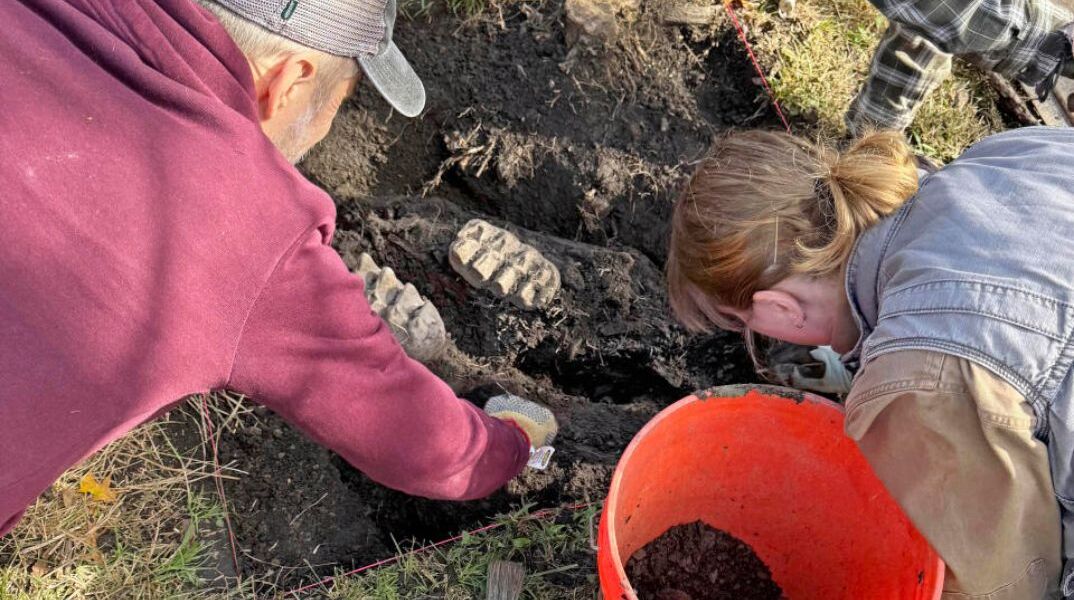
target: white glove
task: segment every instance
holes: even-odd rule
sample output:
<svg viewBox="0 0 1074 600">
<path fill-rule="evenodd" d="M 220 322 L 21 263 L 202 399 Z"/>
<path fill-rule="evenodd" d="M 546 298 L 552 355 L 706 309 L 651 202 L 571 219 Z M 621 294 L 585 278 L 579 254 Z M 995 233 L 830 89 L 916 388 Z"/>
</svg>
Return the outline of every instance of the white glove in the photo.
<svg viewBox="0 0 1074 600">
<path fill-rule="evenodd" d="M 524 431 L 529 438 L 532 447 L 539 448 L 549 445 L 554 439 L 558 431 L 558 425 L 552 412 L 543 406 L 536 403 L 511 394 L 502 394 L 489 399 L 484 408 L 485 412 L 492 417 L 507 421 L 511 421 Z"/>
<path fill-rule="evenodd" d="M 781 383 L 798 389 L 823 393 L 844 395 L 850 392 L 853 376 L 842 362 L 840 355 L 829 346 L 822 346 L 808 351 L 811 362 L 784 362 L 770 365 L 776 379 Z M 802 357 L 796 357 L 799 361 Z"/>
</svg>

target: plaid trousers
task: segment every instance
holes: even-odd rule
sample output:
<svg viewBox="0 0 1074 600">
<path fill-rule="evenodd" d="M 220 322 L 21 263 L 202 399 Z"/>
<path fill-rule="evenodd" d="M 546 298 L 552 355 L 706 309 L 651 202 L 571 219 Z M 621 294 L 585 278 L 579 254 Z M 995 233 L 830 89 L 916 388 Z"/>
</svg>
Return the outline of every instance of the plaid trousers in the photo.
<svg viewBox="0 0 1074 600">
<path fill-rule="evenodd" d="M 848 111 L 845 122 L 852 133 L 859 133 L 866 128 L 903 129 L 909 125 L 919 104 L 950 72 L 952 56 L 958 56 L 980 67 L 1038 88 L 1050 88 L 1058 71 L 1071 54 L 1071 41 L 1060 29 L 1074 20 L 1069 11 L 1046 0 L 870 0 L 889 19 L 889 25 L 875 53 L 868 78 Z"/>
</svg>

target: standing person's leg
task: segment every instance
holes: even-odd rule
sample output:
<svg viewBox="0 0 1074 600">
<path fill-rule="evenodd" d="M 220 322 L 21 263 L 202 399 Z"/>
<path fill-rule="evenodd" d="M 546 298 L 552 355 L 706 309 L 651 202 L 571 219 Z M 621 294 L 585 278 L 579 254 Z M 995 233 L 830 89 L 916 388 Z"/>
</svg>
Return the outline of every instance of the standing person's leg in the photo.
<svg viewBox="0 0 1074 600">
<path fill-rule="evenodd" d="M 973 2 L 953 0 L 870 0 L 891 23 L 877 48 L 869 75 L 862 90 L 852 103 L 845 120 L 852 133 L 859 134 L 866 128 L 902 129 L 909 125 L 917 108 L 924 99 L 949 73 L 951 57 L 957 56 L 1013 80 L 1017 79 L 1031 87 L 1050 89 L 1060 68 L 1070 70 L 1071 45 L 1068 36 L 1059 30 L 1074 20 L 1074 15 L 1056 0 L 980 0 Z"/>
<path fill-rule="evenodd" d="M 1055 598 L 1061 566 L 1060 515 L 1052 486 L 1046 445 L 1032 435 L 1036 420 L 1029 406 L 1014 388 L 984 368 L 960 358 L 928 351 L 900 351 L 878 357 L 863 368 L 848 398 L 846 428 L 895 499 L 947 563 L 944 599 L 986 598 L 990 600 Z"/>
<path fill-rule="evenodd" d="M 848 129 L 853 135 L 860 136 L 869 128 L 902 130 L 910 125 L 918 108 L 925 98 L 950 74 L 952 56 L 939 48 L 933 43 L 896 22 L 892 22 L 885 32 L 875 51 L 868 75 L 862 89 L 851 104 L 845 119 Z"/>
</svg>

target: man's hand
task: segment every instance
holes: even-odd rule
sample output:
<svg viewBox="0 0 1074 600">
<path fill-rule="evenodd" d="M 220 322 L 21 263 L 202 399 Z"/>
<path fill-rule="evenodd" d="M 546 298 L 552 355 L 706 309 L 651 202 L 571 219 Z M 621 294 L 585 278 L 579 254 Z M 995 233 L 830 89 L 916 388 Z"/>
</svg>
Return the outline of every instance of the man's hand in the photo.
<svg viewBox="0 0 1074 600">
<path fill-rule="evenodd" d="M 485 412 L 495 418 L 513 422 L 526 433 L 532 447 L 537 448 L 551 444 L 558 431 L 558 425 L 554 416 L 550 410 L 536 403 L 511 394 L 503 394 L 492 398 L 486 403 Z"/>
</svg>

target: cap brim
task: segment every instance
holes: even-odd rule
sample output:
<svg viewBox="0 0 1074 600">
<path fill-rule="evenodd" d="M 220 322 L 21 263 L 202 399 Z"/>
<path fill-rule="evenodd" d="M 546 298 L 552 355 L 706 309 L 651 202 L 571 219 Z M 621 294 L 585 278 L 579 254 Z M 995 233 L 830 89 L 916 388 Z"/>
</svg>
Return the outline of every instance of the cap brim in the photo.
<svg viewBox="0 0 1074 600">
<path fill-rule="evenodd" d="M 368 78 L 374 86 L 393 108 L 407 117 L 413 117 L 421 113 L 424 107 L 426 97 L 423 84 L 396 45 L 390 41 L 387 48 L 378 55 L 366 57 L 358 57 L 357 60 Z"/>
</svg>

